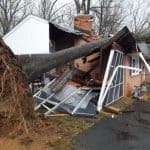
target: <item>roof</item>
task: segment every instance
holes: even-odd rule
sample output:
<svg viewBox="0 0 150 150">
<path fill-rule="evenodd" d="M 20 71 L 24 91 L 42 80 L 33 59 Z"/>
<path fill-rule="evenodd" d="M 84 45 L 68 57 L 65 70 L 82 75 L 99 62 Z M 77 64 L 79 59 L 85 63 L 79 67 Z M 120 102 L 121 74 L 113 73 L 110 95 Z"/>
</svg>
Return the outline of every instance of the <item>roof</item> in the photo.
<svg viewBox="0 0 150 150">
<path fill-rule="evenodd" d="M 106 49 L 111 48 L 112 44 L 115 42 L 119 44 L 123 49 L 123 51 L 124 53 L 128 53 L 137 52 L 137 46 L 136 41 L 133 35 L 126 26 L 123 28 L 112 37 L 110 39 L 107 43 L 103 45 L 102 49 Z M 139 47 L 138 46 L 138 51 L 141 51 Z"/>
<path fill-rule="evenodd" d="M 61 25 L 59 25 L 54 22 L 50 22 L 47 20 L 37 16 L 31 14 L 29 15 L 25 18 L 18 24 L 10 31 L 6 34 L 4 35 L 3 39 L 7 38 L 7 37 L 17 30 L 25 23 L 29 20 L 32 19 L 38 20 L 40 22 L 48 24 L 49 22 L 50 28 L 53 27 L 57 28 L 57 29 L 65 32 L 68 33 L 76 35 L 82 35 L 82 33 L 78 30 L 73 29 L 75 28 L 69 27 L 65 27 Z"/>
<path fill-rule="evenodd" d="M 17 30 L 24 24 L 29 20 L 32 19 L 34 19 L 40 22 L 47 24 L 50 23 L 48 21 L 44 19 L 31 14 L 29 15 L 23 20 L 18 24 L 11 30 L 6 34 L 4 35 L 3 39 L 7 38 L 9 36 L 14 32 Z"/>
<path fill-rule="evenodd" d="M 67 27 L 60 25 L 57 24 L 53 22 L 50 22 L 50 28 L 54 27 L 58 29 L 59 30 L 64 31 L 64 32 L 76 35 L 82 35 L 82 32 L 71 27 Z"/>
</svg>

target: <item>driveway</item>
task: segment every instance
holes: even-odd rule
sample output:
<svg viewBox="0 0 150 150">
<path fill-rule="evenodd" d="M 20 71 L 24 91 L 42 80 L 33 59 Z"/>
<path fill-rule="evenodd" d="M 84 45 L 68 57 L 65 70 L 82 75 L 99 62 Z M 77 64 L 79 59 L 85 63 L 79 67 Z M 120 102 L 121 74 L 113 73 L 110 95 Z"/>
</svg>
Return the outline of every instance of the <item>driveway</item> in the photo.
<svg viewBox="0 0 150 150">
<path fill-rule="evenodd" d="M 116 118 L 105 118 L 101 120 L 91 128 L 87 130 L 75 138 L 76 144 L 75 150 L 149 150 L 150 148 L 150 103 L 148 102 L 136 102 L 138 103 L 134 104 L 133 108 L 136 112 L 128 113 L 124 114 Z"/>
</svg>

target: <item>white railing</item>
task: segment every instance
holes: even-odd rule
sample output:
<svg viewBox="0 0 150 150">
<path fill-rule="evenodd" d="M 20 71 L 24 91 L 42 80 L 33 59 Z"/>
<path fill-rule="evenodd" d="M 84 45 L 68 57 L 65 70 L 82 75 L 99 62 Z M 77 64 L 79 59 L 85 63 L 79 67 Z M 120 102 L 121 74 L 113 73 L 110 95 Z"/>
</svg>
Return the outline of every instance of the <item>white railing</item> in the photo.
<svg viewBox="0 0 150 150">
<path fill-rule="evenodd" d="M 101 97 L 102 98 L 99 97 L 97 109 L 99 112 L 101 111 L 103 104 L 104 101 L 106 96 L 109 89 L 116 74 L 118 70 L 118 69 L 122 68 L 120 69 L 128 69 L 129 70 L 140 71 L 138 72 L 143 71 L 141 69 L 127 66 L 126 66 L 121 65 L 117 66 L 113 72 L 112 76 L 111 76 L 110 80 L 109 80 L 105 90 L 104 91 L 104 92 Z"/>
</svg>

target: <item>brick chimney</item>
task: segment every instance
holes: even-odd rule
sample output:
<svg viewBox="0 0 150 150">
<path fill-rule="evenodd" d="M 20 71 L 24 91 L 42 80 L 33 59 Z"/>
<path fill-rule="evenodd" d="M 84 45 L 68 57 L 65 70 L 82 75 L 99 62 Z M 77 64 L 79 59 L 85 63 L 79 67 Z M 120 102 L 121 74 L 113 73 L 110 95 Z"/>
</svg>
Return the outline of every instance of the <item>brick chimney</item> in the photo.
<svg viewBox="0 0 150 150">
<path fill-rule="evenodd" d="M 85 14 L 77 14 L 79 15 L 75 16 L 74 21 L 74 28 L 83 32 L 90 34 L 93 30 L 93 16 Z"/>
</svg>

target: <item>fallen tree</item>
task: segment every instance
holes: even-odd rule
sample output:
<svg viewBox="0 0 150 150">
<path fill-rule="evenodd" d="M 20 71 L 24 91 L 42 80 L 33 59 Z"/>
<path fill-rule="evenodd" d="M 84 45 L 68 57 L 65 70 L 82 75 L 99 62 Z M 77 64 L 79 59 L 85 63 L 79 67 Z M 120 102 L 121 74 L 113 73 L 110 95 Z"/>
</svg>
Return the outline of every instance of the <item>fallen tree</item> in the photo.
<svg viewBox="0 0 150 150">
<path fill-rule="evenodd" d="M 125 49 L 125 53 L 127 53 L 129 50 L 136 49 L 136 42 L 134 38 L 130 32 L 126 26 L 111 38 L 105 38 L 82 45 L 77 46 L 66 49 L 56 52 L 52 53 L 45 57 L 42 57 L 40 60 L 36 58 L 36 60 L 32 59 L 36 56 L 28 56 L 27 61 L 28 59 L 28 62 L 22 57 L 20 60 L 26 63 L 22 65 L 25 67 L 23 68 L 26 73 L 28 77 L 28 81 L 30 82 L 34 80 L 39 76 L 40 76 L 45 72 L 49 71 L 51 69 L 56 67 L 60 65 L 63 65 L 74 60 L 78 58 L 87 56 L 91 54 L 92 53 L 102 50 L 111 49 L 112 43 L 115 42 L 116 42 L 121 45 L 124 45 Z"/>
<path fill-rule="evenodd" d="M 1 114 L 0 124 L 5 126 L 12 127 L 14 122 L 17 123 L 18 127 L 23 128 L 26 133 L 28 133 L 28 121 L 33 115 L 34 110 L 33 107 L 33 101 L 31 93 L 29 89 L 28 82 L 25 74 L 22 70 L 21 66 L 9 47 L 6 46 L 6 45 L 0 37 L 0 104 L 1 102 L 0 109 L 0 116 Z"/>
<path fill-rule="evenodd" d="M 24 65 L 24 69 L 28 76 L 29 83 L 35 79 L 43 73 L 49 71 L 51 69 L 56 67 L 60 65 L 63 65 L 74 60 L 75 59 L 85 56 L 86 56 L 97 50 L 98 52 L 109 40 L 109 38 L 105 38 L 107 39 L 103 39 L 92 42 L 82 45 L 73 47 L 56 52 L 52 53 L 54 54 L 48 54 L 50 55 L 46 58 L 42 60 L 33 62 L 27 65 Z M 29 62 L 32 58 L 32 55 L 29 59 Z"/>
</svg>

